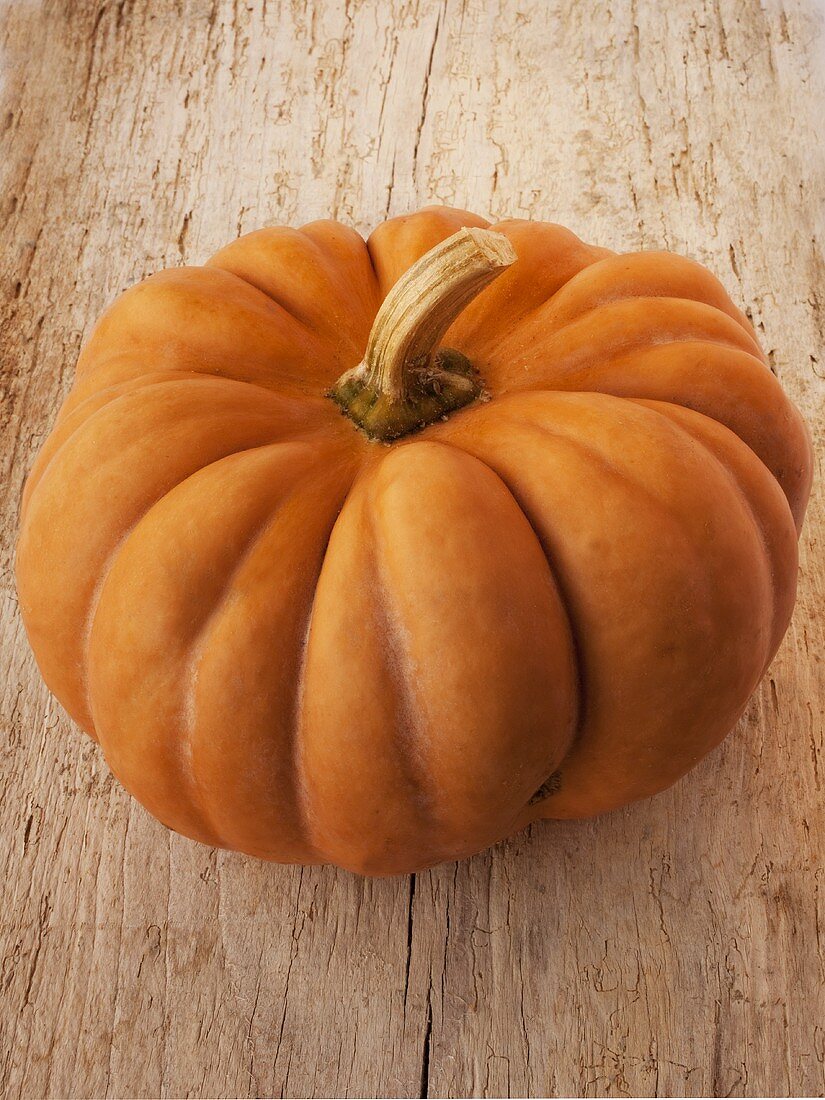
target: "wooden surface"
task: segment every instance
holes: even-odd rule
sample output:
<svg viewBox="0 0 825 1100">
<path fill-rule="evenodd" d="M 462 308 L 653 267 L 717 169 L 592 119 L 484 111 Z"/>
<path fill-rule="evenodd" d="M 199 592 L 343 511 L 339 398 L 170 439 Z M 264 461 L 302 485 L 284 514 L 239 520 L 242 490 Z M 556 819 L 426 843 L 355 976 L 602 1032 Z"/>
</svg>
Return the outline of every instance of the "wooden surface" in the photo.
<svg viewBox="0 0 825 1100">
<path fill-rule="evenodd" d="M 278 221 L 295 224 L 330 213 L 366 232 L 380 219 L 434 199 L 492 215 L 558 219 L 592 241 L 620 248 L 669 247 L 706 261 L 753 316 L 777 373 L 823 442 L 825 40 L 821 12 L 805 0 L 617 0 L 611 4 L 568 0 L 282 0 L 0 0 L 0 113 L 2 332 L 2 623 L 0 1086 L 7 1097 L 156 1096 L 781 1095 L 825 1092 L 825 720 L 823 498 L 819 481 L 803 537 L 799 603 L 791 630 L 765 682 L 729 741 L 670 793 L 597 821 L 546 825 L 473 860 L 409 878 L 367 882 L 330 869 L 282 869 L 173 838 L 115 785 L 93 743 L 78 734 L 41 684 L 17 614 L 11 553 L 22 481 L 69 384 L 79 345 L 102 307 L 131 282 L 163 266 L 198 261 L 240 232 Z"/>
</svg>

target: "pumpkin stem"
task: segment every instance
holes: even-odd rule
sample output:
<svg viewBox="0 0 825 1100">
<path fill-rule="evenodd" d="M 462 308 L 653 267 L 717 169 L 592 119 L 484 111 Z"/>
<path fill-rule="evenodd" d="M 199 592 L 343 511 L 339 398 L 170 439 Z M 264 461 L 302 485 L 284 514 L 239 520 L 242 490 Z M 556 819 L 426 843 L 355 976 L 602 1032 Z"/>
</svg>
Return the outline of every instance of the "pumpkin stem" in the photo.
<svg viewBox="0 0 825 1100">
<path fill-rule="evenodd" d="M 482 382 L 475 368 L 460 351 L 438 347 L 449 326 L 475 296 L 516 260 L 516 253 L 506 236 L 489 230 L 463 228 L 426 253 L 395 284 L 380 307 L 371 330 L 363 362 L 341 376 L 329 395 L 372 440 L 387 442 L 422 427 L 475 400 L 482 392 Z"/>
</svg>

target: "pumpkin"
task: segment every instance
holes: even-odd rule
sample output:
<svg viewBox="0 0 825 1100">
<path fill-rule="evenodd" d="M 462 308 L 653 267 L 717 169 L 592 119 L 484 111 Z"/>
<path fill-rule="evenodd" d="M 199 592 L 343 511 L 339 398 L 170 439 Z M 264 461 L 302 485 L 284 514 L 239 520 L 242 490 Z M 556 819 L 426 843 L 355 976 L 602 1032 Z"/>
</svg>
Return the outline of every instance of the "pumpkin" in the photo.
<svg viewBox="0 0 825 1100">
<path fill-rule="evenodd" d="M 510 219 L 494 226 L 465 211 L 435 207 L 379 225 L 368 241 L 334 221 L 251 232 L 217 253 L 205 266 L 162 271 L 123 294 L 102 317 L 80 356 L 74 384 L 25 486 L 16 578 L 25 625 L 45 681 L 80 726 L 98 740 L 114 774 L 163 824 L 199 841 L 282 862 L 333 863 L 368 875 L 404 872 L 467 856 L 542 818 L 577 818 L 607 811 L 664 790 L 716 746 L 738 720 L 788 626 L 795 595 L 798 535 L 809 490 L 812 461 L 806 428 L 766 363 L 751 324 L 705 267 L 663 251 L 622 255 L 587 245 L 561 226 Z"/>
</svg>

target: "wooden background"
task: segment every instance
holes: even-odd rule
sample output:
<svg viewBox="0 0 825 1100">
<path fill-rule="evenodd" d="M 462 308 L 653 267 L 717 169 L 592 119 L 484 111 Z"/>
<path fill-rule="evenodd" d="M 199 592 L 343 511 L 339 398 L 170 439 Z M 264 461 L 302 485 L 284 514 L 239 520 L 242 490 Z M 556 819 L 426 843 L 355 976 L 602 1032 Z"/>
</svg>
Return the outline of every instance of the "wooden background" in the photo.
<svg viewBox="0 0 825 1100">
<path fill-rule="evenodd" d="M 409 878 L 366 882 L 331 869 L 282 869 L 173 838 L 115 785 L 94 745 L 79 735 L 41 684 L 17 614 L 11 559 L 22 481 L 68 386 L 80 344 L 101 308 L 130 283 L 167 264 L 196 263 L 243 230 L 334 215 L 367 232 L 377 221 L 434 199 L 494 215 L 559 220 L 595 242 L 621 248 L 669 246 L 706 262 L 751 312 L 777 373 L 823 440 L 825 38 L 821 8 L 805 0 L 385 0 L 0 0 L 0 137 L 3 372 L 0 807 L 0 1086 L 8 1097 L 130 1096 L 813 1095 L 825 1093 L 825 836 L 823 502 L 820 479 L 803 538 L 799 607 L 781 653 L 730 740 L 672 792 L 597 821 L 546 825 L 473 860 Z"/>
</svg>

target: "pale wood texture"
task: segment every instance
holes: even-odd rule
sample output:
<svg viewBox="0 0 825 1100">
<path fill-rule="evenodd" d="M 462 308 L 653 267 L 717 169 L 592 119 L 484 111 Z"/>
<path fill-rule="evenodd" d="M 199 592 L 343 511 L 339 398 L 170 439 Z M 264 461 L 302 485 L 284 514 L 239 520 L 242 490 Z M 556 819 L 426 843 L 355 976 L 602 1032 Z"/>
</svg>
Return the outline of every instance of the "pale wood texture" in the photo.
<svg viewBox="0 0 825 1100">
<path fill-rule="evenodd" d="M 367 232 L 379 219 L 434 199 L 488 213 L 560 220 L 594 242 L 624 248 L 668 246 L 707 262 L 751 313 L 777 372 L 823 442 L 825 44 L 821 14 L 808 0 L 616 0 L 609 4 L 564 0 L 282 0 L 0 0 L 2 221 L 2 628 L 0 1082 L 6 1096 L 757 1095 L 825 1092 L 825 842 L 823 494 L 818 486 L 803 538 L 799 606 L 782 650 L 740 726 L 722 748 L 668 794 L 596 821 L 546 825 L 469 862 L 409 878 L 368 882 L 328 869 L 279 869 L 172 837 L 116 786 L 94 745 L 76 732 L 40 682 L 17 613 L 11 561 L 21 483 L 70 382 L 79 345 L 103 306 L 131 282 L 165 265 L 198 261 L 245 229 L 333 214 Z"/>
</svg>

